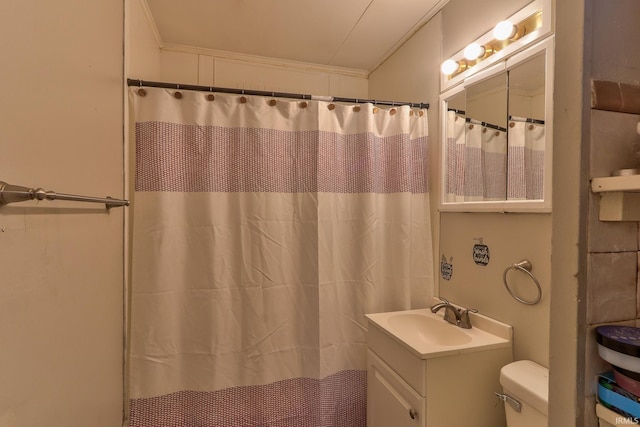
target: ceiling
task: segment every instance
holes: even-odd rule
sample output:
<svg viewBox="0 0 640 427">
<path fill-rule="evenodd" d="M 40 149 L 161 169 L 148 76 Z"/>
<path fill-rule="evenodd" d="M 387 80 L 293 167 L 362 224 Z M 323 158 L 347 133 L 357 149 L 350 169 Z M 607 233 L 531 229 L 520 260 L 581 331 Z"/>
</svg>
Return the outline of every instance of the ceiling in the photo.
<svg viewBox="0 0 640 427">
<path fill-rule="evenodd" d="M 179 0 L 146 0 L 162 41 L 166 44 L 179 45 L 281 59 L 328 66 L 370 71 L 374 70 L 438 11 L 447 0 Z"/>
</svg>

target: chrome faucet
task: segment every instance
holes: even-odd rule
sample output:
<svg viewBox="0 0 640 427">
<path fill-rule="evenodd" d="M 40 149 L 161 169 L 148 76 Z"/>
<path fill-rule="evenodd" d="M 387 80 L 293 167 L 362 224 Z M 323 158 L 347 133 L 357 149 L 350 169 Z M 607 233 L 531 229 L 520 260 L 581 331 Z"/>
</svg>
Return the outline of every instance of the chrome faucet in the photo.
<svg viewBox="0 0 640 427">
<path fill-rule="evenodd" d="M 445 309 L 444 320 L 452 324 L 460 327 L 466 329 L 471 329 L 472 327 L 471 321 L 469 316 L 469 312 L 476 313 L 479 311 L 475 309 L 459 309 L 454 306 L 447 300 L 443 298 L 439 297 L 442 302 L 434 305 L 430 308 L 432 313 L 435 313 L 444 308 Z"/>
</svg>

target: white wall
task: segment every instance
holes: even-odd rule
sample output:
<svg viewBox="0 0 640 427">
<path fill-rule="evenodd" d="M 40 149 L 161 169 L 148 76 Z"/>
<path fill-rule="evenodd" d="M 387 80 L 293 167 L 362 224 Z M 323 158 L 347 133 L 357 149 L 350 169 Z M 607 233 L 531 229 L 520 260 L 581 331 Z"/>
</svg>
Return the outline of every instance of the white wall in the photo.
<svg viewBox="0 0 640 427">
<path fill-rule="evenodd" d="M 107 212 L 103 205 L 43 201 L 23 203 L 0 207 L 0 427 L 46 427 L 120 426 L 122 417 L 123 245 L 123 207 Z M 0 37 L 3 57 L 0 75 L 3 85 L 0 105 L 0 181 L 68 193 L 121 197 L 123 192 L 123 101 L 122 97 L 123 41 L 123 2 L 110 0 L 62 0 L 54 2 L 0 1 Z"/>
</svg>

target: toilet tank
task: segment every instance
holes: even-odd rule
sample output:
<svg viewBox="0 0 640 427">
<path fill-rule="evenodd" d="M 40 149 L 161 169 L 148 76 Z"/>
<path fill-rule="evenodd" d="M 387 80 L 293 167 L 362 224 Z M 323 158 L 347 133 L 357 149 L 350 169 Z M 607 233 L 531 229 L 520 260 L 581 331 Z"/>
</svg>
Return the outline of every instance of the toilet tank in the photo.
<svg viewBox="0 0 640 427">
<path fill-rule="evenodd" d="M 503 393 L 507 395 L 521 403 L 521 411 L 517 412 L 512 406 L 505 404 L 505 408 L 508 427 L 547 427 L 548 403 L 548 369 L 530 360 L 520 360 L 504 366 L 500 373 L 500 383 L 503 388 Z"/>
</svg>

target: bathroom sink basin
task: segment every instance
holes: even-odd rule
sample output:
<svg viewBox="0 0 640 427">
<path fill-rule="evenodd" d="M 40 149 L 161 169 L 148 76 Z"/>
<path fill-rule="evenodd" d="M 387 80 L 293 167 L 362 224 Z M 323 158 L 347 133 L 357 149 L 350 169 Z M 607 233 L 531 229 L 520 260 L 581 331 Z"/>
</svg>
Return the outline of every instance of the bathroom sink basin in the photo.
<svg viewBox="0 0 640 427">
<path fill-rule="evenodd" d="M 455 327 L 438 316 L 427 316 L 426 313 L 404 312 L 399 312 L 389 317 L 388 324 L 391 330 L 400 333 L 416 334 L 419 339 L 431 344 L 445 346 L 451 346 L 462 345 L 470 342 L 472 338 L 463 328 Z"/>
<path fill-rule="evenodd" d="M 469 329 L 464 329 L 445 321 L 441 313 L 432 313 L 429 308 L 414 310 L 368 314 L 368 337 L 369 345 L 373 350 L 386 351 L 385 347 L 401 346 L 420 358 L 425 359 L 469 352 L 482 351 L 495 348 L 510 347 L 512 343 L 512 327 L 489 317 L 474 313 L 470 314 L 473 327 Z"/>
</svg>

